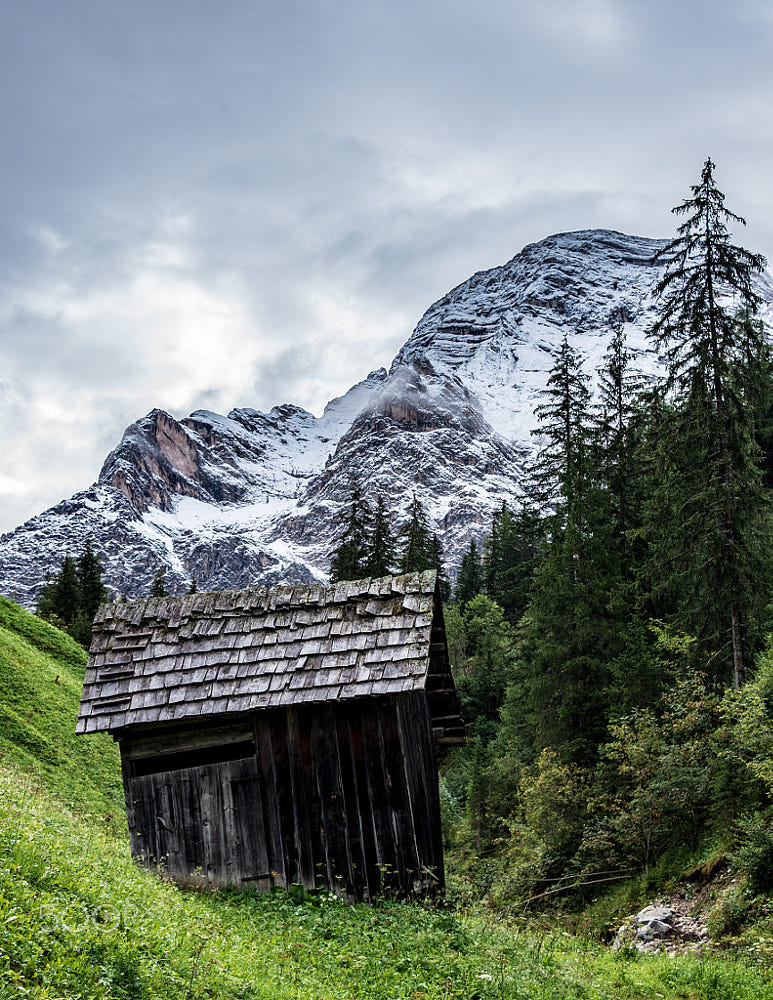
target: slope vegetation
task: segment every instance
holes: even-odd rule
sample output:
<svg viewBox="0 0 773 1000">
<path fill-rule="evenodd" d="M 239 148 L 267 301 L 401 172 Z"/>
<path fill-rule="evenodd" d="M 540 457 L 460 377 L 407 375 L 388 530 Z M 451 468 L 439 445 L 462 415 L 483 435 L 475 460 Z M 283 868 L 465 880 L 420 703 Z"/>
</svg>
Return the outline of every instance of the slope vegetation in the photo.
<svg viewBox="0 0 773 1000">
<path fill-rule="evenodd" d="M 82 648 L 66 634 L 26 611 L 8 599 L 0 596 L 0 755 L 5 763 L 13 762 L 20 770 L 36 775 L 66 806 L 123 823 L 124 807 L 118 751 L 111 738 L 105 735 L 86 740 L 75 737 L 75 724 L 87 657 Z"/>
<path fill-rule="evenodd" d="M 380 998 L 392 1000 L 515 998 L 696 998 L 773 1000 L 773 983 L 768 969 L 715 959 L 648 957 L 609 952 L 591 941 L 553 933 L 539 934 L 470 906 L 441 909 L 384 900 L 373 906 L 349 906 L 330 893 L 266 895 L 183 891 L 131 863 L 123 820 L 117 752 L 109 741 L 72 735 L 85 656 L 67 637 L 2 599 L 0 611 L 0 1000 L 19 997 L 152 1000 L 281 998 Z"/>
</svg>

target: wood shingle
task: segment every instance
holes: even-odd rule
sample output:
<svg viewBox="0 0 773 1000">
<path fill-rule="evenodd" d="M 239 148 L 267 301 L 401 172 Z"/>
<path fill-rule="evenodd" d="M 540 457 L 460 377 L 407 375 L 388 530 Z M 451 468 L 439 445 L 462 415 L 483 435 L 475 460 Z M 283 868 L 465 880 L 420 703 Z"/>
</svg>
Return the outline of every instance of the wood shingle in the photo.
<svg viewBox="0 0 773 1000">
<path fill-rule="evenodd" d="M 430 663 L 430 636 L 435 585 L 433 572 L 377 580 L 349 581 L 330 586 L 254 588 L 244 591 L 145 599 L 127 604 L 105 605 L 98 611 L 76 732 L 114 731 L 161 721 L 178 721 L 243 709 L 235 706 L 285 707 L 293 704 L 392 694 L 423 689 Z"/>
<path fill-rule="evenodd" d="M 444 883 L 436 746 L 463 742 L 464 730 L 451 675 L 440 600 L 434 572 L 324 586 L 296 586 L 160 598 L 103 606 L 97 616 L 76 731 L 110 731 L 119 742 L 132 853 L 141 864 L 159 865 L 177 881 L 262 888 L 300 883 L 310 888 L 322 885 L 356 899 L 385 892 L 410 895 L 440 892 Z"/>
</svg>

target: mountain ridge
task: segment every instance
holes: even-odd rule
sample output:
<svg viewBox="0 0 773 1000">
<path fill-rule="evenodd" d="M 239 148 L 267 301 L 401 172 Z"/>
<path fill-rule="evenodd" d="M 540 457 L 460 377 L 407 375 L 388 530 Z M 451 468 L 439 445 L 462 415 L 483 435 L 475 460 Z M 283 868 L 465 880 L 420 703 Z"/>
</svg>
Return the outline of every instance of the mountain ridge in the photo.
<svg viewBox="0 0 773 1000">
<path fill-rule="evenodd" d="M 131 597 L 144 595 L 159 570 L 165 572 L 170 590 L 186 589 L 193 577 L 201 590 L 324 579 L 353 475 L 370 498 L 382 495 L 397 527 L 404 522 L 413 492 L 422 500 L 453 567 L 472 538 L 486 530 L 495 509 L 518 500 L 520 475 L 539 442 L 532 435 L 535 411 L 556 351 L 566 333 L 593 375 L 603 357 L 612 327 L 623 321 L 635 367 L 652 376 L 660 363 L 646 335 L 655 313 L 654 287 L 663 266 L 653 265 L 653 253 L 666 243 L 602 229 L 557 234 L 529 245 L 504 265 L 475 273 L 429 307 L 388 368 L 376 370 L 326 406 L 320 418 L 293 404 L 278 405 L 266 413 L 248 408 L 233 409 L 227 416 L 200 409 L 179 420 L 157 408 L 131 425 L 105 461 L 96 483 L 0 537 L 0 591 L 31 606 L 47 575 L 55 573 L 64 554 L 77 552 L 88 538 L 103 557 L 107 585 Z M 770 324 L 773 283 L 767 273 L 758 282 L 766 303 L 763 319 Z"/>
</svg>

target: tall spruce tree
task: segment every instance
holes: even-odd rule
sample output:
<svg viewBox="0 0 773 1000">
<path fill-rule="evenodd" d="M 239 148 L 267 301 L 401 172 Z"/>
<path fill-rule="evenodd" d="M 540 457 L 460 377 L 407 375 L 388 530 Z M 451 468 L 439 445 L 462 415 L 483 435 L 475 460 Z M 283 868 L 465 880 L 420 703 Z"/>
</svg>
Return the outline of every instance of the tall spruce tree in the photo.
<svg viewBox="0 0 773 1000">
<path fill-rule="evenodd" d="M 483 592 L 484 586 L 484 578 L 483 567 L 479 547 L 474 537 L 463 556 L 459 568 L 454 589 L 454 599 L 462 609 L 477 595 Z"/>
<path fill-rule="evenodd" d="M 563 536 L 569 545 L 580 545 L 587 481 L 587 463 L 590 437 L 588 376 L 582 369 L 581 361 L 565 335 L 543 392 L 544 401 L 534 409 L 539 425 L 533 432 L 542 444 L 535 467 L 529 497 L 549 510 L 554 531 Z"/>
<path fill-rule="evenodd" d="M 762 320 L 741 309 L 737 316 L 738 322 L 744 329 L 741 341 L 741 358 L 735 369 L 736 379 L 735 389 L 744 399 L 745 406 L 753 418 L 755 439 L 762 455 L 763 483 L 768 490 L 773 486 L 773 348 L 766 334 Z"/>
<path fill-rule="evenodd" d="M 62 623 L 66 627 L 70 626 L 75 620 L 81 610 L 82 604 L 81 590 L 76 560 L 68 554 L 63 560 L 59 571 L 53 581 L 45 586 L 40 596 L 37 606 L 37 613 L 40 617 Z"/>
<path fill-rule="evenodd" d="M 483 542 L 483 591 L 500 605 L 511 623 L 516 623 L 525 610 L 542 540 L 544 527 L 543 519 L 531 505 L 524 502 L 513 514 L 503 502 L 501 509 L 493 516 L 491 533 Z"/>
<path fill-rule="evenodd" d="M 522 639 L 519 682 L 512 688 L 521 705 L 509 705 L 509 712 L 516 711 L 531 722 L 531 747 L 559 746 L 566 757 L 581 762 L 591 762 L 606 725 L 605 705 L 607 624 L 603 588 L 599 586 L 599 567 L 604 559 L 601 543 L 594 531 L 598 509 L 591 445 L 592 431 L 587 374 L 583 370 L 578 356 L 564 337 L 544 391 L 545 402 L 536 409 L 539 422 L 536 432 L 543 446 L 537 461 L 531 493 L 548 507 L 546 541 L 534 576 L 528 607 L 521 626 Z"/>
<path fill-rule="evenodd" d="M 363 497 L 359 483 L 355 478 L 351 484 L 345 514 L 343 531 L 331 556 L 330 575 L 331 582 L 363 579 L 369 576 L 368 564 L 370 555 L 370 538 L 372 514 L 369 506 Z"/>
<path fill-rule="evenodd" d="M 598 594 L 603 596 L 603 622 L 604 644 L 599 650 L 605 660 L 605 673 L 608 679 L 606 698 L 611 714 L 620 714 L 653 701 L 659 692 L 663 677 L 652 654 L 654 637 L 649 623 L 653 613 L 647 576 L 647 548 L 643 526 L 643 511 L 647 487 L 642 451 L 645 417 L 644 397 L 648 387 L 642 377 L 632 370 L 622 318 L 617 317 L 602 365 L 597 369 L 599 392 L 594 411 L 592 446 L 594 487 L 593 492 L 594 575 Z"/>
<path fill-rule="evenodd" d="M 426 513 L 423 506 L 414 493 L 409 510 L 409 519 L 400 536 L 399 570 L 404 573 L 419 572 L 435 568 L 436 552 Z"/>
<path fill-rule="evenodd" d="M 755 441 L 755 415 L 746 392 L 750 359 L 759 359 L 764 350 L 762 326 L 752 321 L 761 301 L 753 286 L 753 276 L 764 268 L 764 258 L 731 243 L 727 223 L 746 221 L 725 207 L 724 196 L 715 183 L 713 161 L 706 159 L 699 183 L 692 186 L 692 196 L 672 210 L 685 218 L 674 237 L 654 258 L 666 265 L 656 290 L 660 298 L 659 315 L 650 332 L 656 347 L 666 359 L 669 395 L 676 414 L 666 425 L 671 434 L 663 443 L 677 462 L 679 518 L 667 541 L 674 557 L 671 567 L 681 577 L 682 611 L 688 614 L 714 664 L 730 659 L 735 687 L 743 682 L 749 656 L 748 628 L 761 612 L 769 592 L 763 556 L 769 540 L 769 502 L 762 489 L 761 464 Z M 747 319 L 739 322 L 738 308 Z"/>
<path fill-rule="evenodd" d="M 103 568 L 100 559 L 94 551 L 90 540 L 87 540 L 83 550 L 77 561 L 77 572 L 79 581 L 81 598 L 81 607 L 85 617 L 89 623 L 93 622 L 97 609 L 107 598 L 107 590 L 102 580 Z"/>
<path fill-rule="evenodd" d="M 640 488 L 637 454 L 640 409 L 639 400 L 645 388 L 645 383 L 641 376 L 631 370 L 623 323 L 620 319 L 616 324 L 602 364 L 597 371 L 599 392 L 595 421 L 595 441 L 598 452 L 599 474 L 608 493 L 612 509 L 614 539 L 623 563 L 627 563 L 631 544 L 631 533 L 639 521 L 638 508 Z"/>
<path fill-rule="evenodd" d="M 441 600 L 446 603 L 450 600 L 451 594 L 451 585 L 449 577 L 445 567 L 445 559 L 442 545 L 437 533 L 433 533 L 430 546 L 432 566 L 437 572 L 437 583 L 439 588 Z"/>
<path fill-rule="evenodd" d="M 390 523 L 390 519 L 382 497 L 378 496 L 372 516 L 372 521 L 366 544 L 367 552 L 365 567 L 366 576 L 377 578 L 390 575 L 393 571 L 395 560 L 395 545 Z"/>
</svg>

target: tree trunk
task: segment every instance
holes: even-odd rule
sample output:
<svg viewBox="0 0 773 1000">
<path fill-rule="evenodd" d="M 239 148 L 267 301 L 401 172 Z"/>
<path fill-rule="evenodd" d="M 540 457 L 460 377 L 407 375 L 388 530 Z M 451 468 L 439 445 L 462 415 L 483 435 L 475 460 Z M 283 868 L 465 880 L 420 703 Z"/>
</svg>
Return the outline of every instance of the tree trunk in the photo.
<svg viewBox="0 0 773 1000">
<path fill-rule="evenodd" d="M 745 668 L 743 650 L 742 623 L 741 615 L 737 607 L 734 602 L 731 608 L 732 647 L 733 657 L 733 683 L 736 690 L 740 689 L 745 679 Z"/>
</svg>

